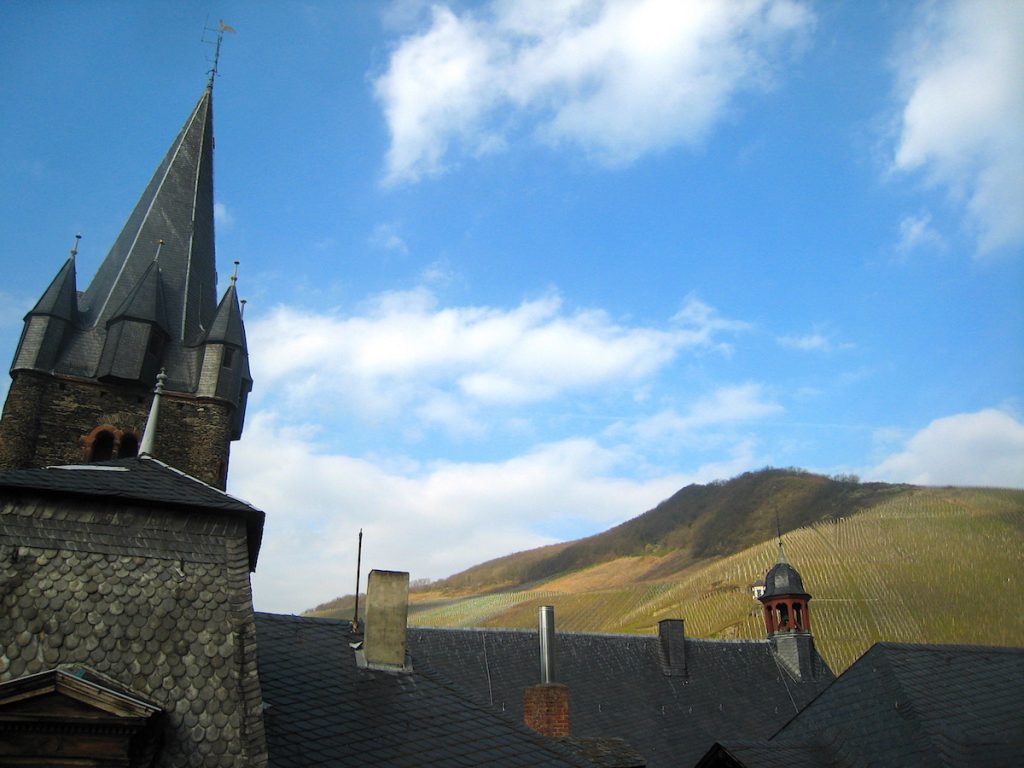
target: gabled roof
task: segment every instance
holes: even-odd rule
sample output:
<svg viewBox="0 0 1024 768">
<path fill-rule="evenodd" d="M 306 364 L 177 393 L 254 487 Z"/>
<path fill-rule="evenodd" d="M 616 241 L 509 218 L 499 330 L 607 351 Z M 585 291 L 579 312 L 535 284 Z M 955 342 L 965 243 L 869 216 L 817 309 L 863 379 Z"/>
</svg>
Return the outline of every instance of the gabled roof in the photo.
<svg viewBox="0 0 1024 768">
<path fill-rule="evenodd" d="M 357 766 L 378 765 L 418 767 L 428 765 L 463 766 L 592 766 L 558 743 L 533 732 L 470 699 L 427 666 L 413 665 L 412 672 L 400 673 L 359 669 L 350 644 L 361 638 L 352 635 L 347 621 L 256 613 L 256 621 L 261 689 L 265 705 L 264 722 L 271 768 L 309 768 L 315 766 Z"/>
<path fill-rule="evenodd" d="M 813 756 L 815 766 L 849 768 L 872 765 L 927 766 L 1008 766 L 1018 764 L 1024 748 L 1024 649 L 974 646 L 908 645 L 879 642 L 866 652 L 829 687 L 770 739 L 759 743 L 718 743 L 699 765 L 733 765 L 727 761 L 713 762 L 714 753 L 728 753 L 738 766 L 749 768 L 771 768 L 805 764 L 794 760 L 798 755 Z"/>
<path fill-rule="evenodd" d="M 146 455 L 88 464 L 56 466 L 0 472 L 0 491 L 28 492 L 49 495 L 58 494 L 97 499 L 117 499 L 151 505 L 158 505 L 189 510 L 216 512 L 240 518 L 246 523 L 251 569 L 255 569 L 262 536 L 265 513 L 247 503 Z"/>
<path fill-rule="evenodd" d="M 28 703 L 56 695 L 79 704 L 78 710 L 91 719 L 98 715 L 129 720 L 143 721 L 160 712 L 161 707 L 135 692 L 82 665 L 69 665 L 62 667 L 20 677 L 0 683 L 0 719 L 18 718 L 17 710 L 24 710 Z M 75 719 L 74 710 L 63 704 L 59 709 L 67 718 Z M 34 704 L 29 708 L 38 713 L 40 707 Z"/>
<path fill-rule="evenodd" d="M 649 767 L 692 765 L 714 741 L 729 738 L 766 738 L 830 683 L 834 676 L 819 658 L 817 680 L 797 682 L 777 664 L 768 641 L 726 641 L 685 639 L 685 675 L 667 674 L 658 636 L 561 633 L 557 634 L 556 681 L 568 685 L 572 737 L 620 737 L 646 758 Z M 428 666 L 449 678 L 478 702 L 495 706 L 521 722 L 523 689 L 539 682 L 538 634 L 534 631 L 509 630 L 409 628 L 409 647 L 415 667 Z"/>
</svg>

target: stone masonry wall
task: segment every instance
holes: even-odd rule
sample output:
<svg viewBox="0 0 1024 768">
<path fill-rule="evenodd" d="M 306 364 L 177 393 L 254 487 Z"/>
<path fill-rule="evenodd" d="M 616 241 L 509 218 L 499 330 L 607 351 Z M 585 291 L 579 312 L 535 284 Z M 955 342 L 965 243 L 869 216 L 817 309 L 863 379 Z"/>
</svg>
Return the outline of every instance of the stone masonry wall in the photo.
<svg viewBox="0 0 1024 768">
<path fill-rule="evenodd" d="M 0 421 L 0 469 L 30 468 L 84 462 L 88 457 L 88 447 L 83 440 L 97 427 L 107 425 L 141 437 L 148 418 L 152 394 L 142 388 L 91 382 L 29 371 L 16 371 Z M 231 406 L 220 400 L 165 393 L 162 400 L 154 457 L 219 489 L 224 489 L 229 458 L 231 430 Z"/>
<path fill-rule="evenodd" d="M 235 768 L 266 765 L 245 523 L 217 513 L 193 513 L 99 502 L 82 502 L 0 494 L 0 682 L 67 664 L 83 664 L 109 676 L 163 707 L 166 714 L 160 768 L 192 766 Z"/>
</svg>

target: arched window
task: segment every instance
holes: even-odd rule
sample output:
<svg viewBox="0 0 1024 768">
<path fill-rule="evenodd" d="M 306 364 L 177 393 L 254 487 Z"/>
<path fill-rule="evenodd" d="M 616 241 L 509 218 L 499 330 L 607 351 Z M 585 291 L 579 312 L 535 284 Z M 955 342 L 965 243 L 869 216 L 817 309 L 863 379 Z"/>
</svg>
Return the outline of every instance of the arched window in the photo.
<svg viewBox="0 0 1024 768">
<path fill-rule="evenodd" d="M 114 433 L 108 430 L 102 430 L 96 434 L 91 446 L 89 457 L 89 462 L 105 461 L 111 459 L 113 456 L 115 437 Z"/>
<path fill-rule="evenodd" d="M 132 433 L 126 432 L 121 435 L 118 448 L 118 458 L 124 458 L 133 457 L 138 454 L 139 443 L 138 438 Z"/>
<path fill-rule="evenodd" d="M 777 607 L 777 627 L 780 629 L 788 628 L 789 618 L 787 605 L 784 603 L 780 603 Z"/>
<path fill-rule="evenodd" d="M 803 629 L 803 617 L 802 613 L 801 604 L 796 601 L 793 605 L 793 610 L 794 624 L 797 629 Z"/>
</svg>

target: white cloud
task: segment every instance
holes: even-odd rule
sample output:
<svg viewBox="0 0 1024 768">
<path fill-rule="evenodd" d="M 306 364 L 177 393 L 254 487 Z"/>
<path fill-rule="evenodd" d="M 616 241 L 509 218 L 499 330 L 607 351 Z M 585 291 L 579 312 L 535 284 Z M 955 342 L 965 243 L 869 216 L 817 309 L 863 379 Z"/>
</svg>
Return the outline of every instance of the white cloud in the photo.
<svg viewBox="0 0 1024 768">
<path fill-rule="evenodd" d="M 1024 424 L 1007 412 L 995 408 L 937 419 L 907 440 L 904 448 L 862 474 L 885 481 L 932 485 L 960 485 L 1013 487 L 1024 488 Z"/>
<path fill-rule="evenodd" d="M 1024 4 L 1016 0 L 992 0 L 977 2 L 962 1 L 928 5 L 921 17 L 916 38 L 899 59 L 898 70 L 906 95 L 894 165 L 900 171 L 921 170 L 930 183 L 944 188 L 966 207 L 967 216 L 978 234 L 978 251 L 980 255 L 1024 243 L 1024 110 Z"/>
<path fill-rule="evenodd" d="M 611 430 L 612 434 L 627 432 L 642 443 L 649 444 L 672 439 L 691 439 L 698 433 L 702 441 L 719 438 L 713 428 L 725 426 L 733 426 L 759 420 L 784 411 L 782 406 L 766 397 L 763 387 L 755 382 L 741 385 L 720 388 L 693 403 L 685 414 L 669 410 L 641 420 L 627 428 L 617 425 Z"/>
<path fill-rule="evenodd" d="M 827 337 L 819 333 L 813 333 L 801 336 L 783 336 L 778 338 L 777 341 L 783 347 L 805 351 L 830 351 L 833 345 Z"/>
<path fill-rule="evenodd" d="M 395 252 L 401 255 L 406 255 L 410 252 L 406 243 L 399 233 L 397 225 L 390 223 L 381 223 L 376 226 L 370 236 L 369 241 L 372 246 L 383 250 Z"/>
<path fill-rule="evenodd" d="M 490 3 L 460 15 L 441 5 L 434 7 L 428 30 L 405 38 L 392 53 L 388 69 L 374 84 L 391 132 L 386 178 L 392 184 L 442 172 L 454 149 L 471 156 L 499 150 L 523 129 L 545 142 L 575 144 L 607 164 L 625 164 L 650 151 L 700 141 L 722 117 L 739 90 L 770 86 L 776 53 L 811 27 L 814 17 L 805 5 L 794 0 L 691 0 L 567 0 L 563 2 L 522 0 Z"/>
<path fill-rule="evenodd" d="M 719 317 L 713 309 L 693 298 L 667 328 L 623 325 L 599 310 L 566 311 L 557 295 L 552 294 L 508 309 L 485 307 L 438 307 L 432 292 L 424 289 L 383 294 L 370 301 L 360 316 L 343 316 L 281 306 L 248 324 L 252 349 L 277 350 L 287 347 L 289 353 L 254 356 L 254 373 L 265 389 L 280 391 L 294 404 L 318 402 L 343 403 L 354 412 L 375 419 L 418 414 L 426 424 L 448 425 L 457 432 L 473 431 L 473 409 L 516 406 L 548 400 L 567 393 L 638 386 L 664 368 L 685 347 L 715 347 L 720 334 L 743 327 L 740 323 Z"/>
<path fill-rule="evenodd" d="M 930 214 L 924 214 L 917 216 L 905 216 L 901 221 L 899 227 L 899 239 L 896 247 L 899 252 L 905 254 L 921 249 L 926 249 L 934 251 L 944 251 L 947 247 L 944 239 L 932 224 Z"/>
<path fill-rule="evenodd" d="M 266 413 L 254 413 L 247 424 L 246 438 L 233 449 L 230 492 L 255 503 L 268 513 L 262 553 L 253 581 L 256 604 L 260 610 L 299 611 L 353 590 L 356 535 L 364 528 L 364 571 L 374 568 L 409 570 L 414 578 L 446 576 L 492 557 L 549 543 L 560 538 L 553 526 L 580 521 L 597 531 L 647 510 L 688 482 L 684 476 L 665 476 L 645 481 L 615 477 L 628 454 L 600 447 L 591 440 L 575 439 L 537 446 L 525 453 L 502 461 L 473 463 L 437 462 L 427 466 L 399 459 L 391 465 L 322 452 L 306 427 L 283 428 Z"/>
</svg>

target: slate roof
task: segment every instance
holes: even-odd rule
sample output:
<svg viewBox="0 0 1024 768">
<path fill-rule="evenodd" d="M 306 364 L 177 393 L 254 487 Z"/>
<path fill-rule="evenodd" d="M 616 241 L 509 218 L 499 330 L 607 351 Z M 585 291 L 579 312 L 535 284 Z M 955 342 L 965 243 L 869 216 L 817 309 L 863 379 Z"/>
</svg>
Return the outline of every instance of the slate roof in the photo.
<svg viewBox="0 0 1024 768">
<path fill-rule="evenodd" d="M 64 494 L 101 499 L 114 498 L 147 504 L 214 511 L 241 518 L 246 521 L 251 570 L 255 568 L 261 542 L 265 513 L 253 506 L 149 456 L 142 456 L 78 465 L 67 465 L 0 472 L 0 489 L 45 494 Z"/>
<path fill-rule="evenodd" d="M 27 315 L 47 315 L 57 317 L 69 322 L 74 322 L 77 318 L 77 298 L 75 261 L 70 257 L 61 268 L 40 299 Z"/>
<path fill-rule="evenodd" d="M 717 739 L 765 739 L 826 687 L 834 677 L 819 657 L 817 680 L 797 682 L 776 663 L 768 641 L 685 640 L 685 675 L 672 674 L 664 665 L 658 636 L 558 633 L 556 645 L 557 681 L 568 685 L 570 700 L 570 724 L 573 737 L 618 737 L 646 758 L 649 767 L 692 765 Z M 429 664 L 482 704 L 490 704 L 521 721 L 523 688 L 539 682 L 538 634 L 534 631 L 510 630 L 409 628 L 409 646 L 414 665 Z"/>
<path fill-rule="evenodd" d="M 265 705 L 264 718 L 270 768 L 305 768 L 315 766 L 504 766 L 510 768 L 521 766 L 593 766 L 555 741 L 545 738 L 468 698 L 428 664 L 413 663 L 413 672 L 400 673 L 358 669 L 351 643 L 358 639 L 351 634 L 348 621 L 256 613 L 260 682 Z"/>
<path fill-rule="evenodd" d="M 877 643 L 808 706 L 767 741 L 743 744 L 725 741 L 715 747 L 747 768 L 781 768 L 785 766 L 816 765 L 825 768 L 856 768 L 879 765 L 920 766 L 1019 766 L 1024 745 L 1024 649 L 971 646 L 912 645 Z M 701 765 L 731 765 L 727 761 L 712 763 L 709 756 Z"/>
</svg>

